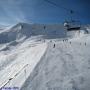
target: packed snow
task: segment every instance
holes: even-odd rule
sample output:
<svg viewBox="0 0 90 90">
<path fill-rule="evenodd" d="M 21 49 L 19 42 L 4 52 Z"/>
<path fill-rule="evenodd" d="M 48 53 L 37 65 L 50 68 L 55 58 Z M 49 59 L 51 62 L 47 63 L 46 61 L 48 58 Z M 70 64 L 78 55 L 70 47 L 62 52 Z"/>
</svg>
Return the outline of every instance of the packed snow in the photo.
<svg viewBox="0 0 90 90">
<path fill-rule="evenodd" d="M 51 24 L 47 25 L 41 24 L 32 24 L 20 23 L 14 26 L 4 30 L 0 32 L 0 88 L 4 89 L 4 87 L 17 87 L 21 90 L 90 90 L 90 52 L 89 54 L 90 46 L 90 34 L 88 33 L 87 35 L 86 31 L 88 30 L 88 32 L 90 31 L 90 27 L 86 25 L 86 27 L 79 31 L 75 31 L 67 32 L 66 31 L 63 25 L 59 24 Z"/>
</svg>

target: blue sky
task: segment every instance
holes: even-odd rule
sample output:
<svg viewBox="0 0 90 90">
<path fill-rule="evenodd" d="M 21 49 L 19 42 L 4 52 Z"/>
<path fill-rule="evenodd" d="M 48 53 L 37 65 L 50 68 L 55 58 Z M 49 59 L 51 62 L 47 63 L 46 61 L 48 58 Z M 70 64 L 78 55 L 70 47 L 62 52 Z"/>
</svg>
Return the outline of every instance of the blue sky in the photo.
<svg viewBox="0 0 90 90">
<path fill-rule="evenodd" d="M 70 15 L 69 11 L 66 10 L 62 8 L 57 8 L 60 7 L 65 7 L 65 8 L 74 10 L 76 12 L 73 15 L 73 19 L 79 20 L 83 23 L 90 23 L 90 10 L 89 12 L 90 8 L 90 0 L 48 0 L 56 4 L 58 7 L 55 6 L 49 3 L 45 2 L 45 0 L 0 0 L 0 24 L 14 24 L 20 22 L 37 23 L 61 23 L 66 19 L 70 20 Z"/>
</svg>

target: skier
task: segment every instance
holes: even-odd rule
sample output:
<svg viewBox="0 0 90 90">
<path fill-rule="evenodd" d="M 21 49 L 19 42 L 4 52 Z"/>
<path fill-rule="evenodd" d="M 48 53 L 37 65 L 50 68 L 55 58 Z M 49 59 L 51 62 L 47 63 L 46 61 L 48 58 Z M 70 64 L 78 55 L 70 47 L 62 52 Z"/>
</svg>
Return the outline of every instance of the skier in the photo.
<svg viewBox="0 0 90 90">
<path fill-rule="evenodd" d="M 54 49 L 55 47 L 55 43 L 53 47 Z"/>
<path fill-rule="evenodd" d="M 70 43 L 71 45 L 71 42 Z"/>
</svg>

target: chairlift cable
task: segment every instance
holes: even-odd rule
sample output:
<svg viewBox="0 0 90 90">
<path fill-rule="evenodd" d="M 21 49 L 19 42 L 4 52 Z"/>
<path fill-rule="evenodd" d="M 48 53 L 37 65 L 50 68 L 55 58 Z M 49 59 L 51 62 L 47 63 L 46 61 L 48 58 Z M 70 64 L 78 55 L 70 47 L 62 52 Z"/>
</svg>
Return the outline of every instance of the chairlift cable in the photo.
<svg viewBox="0 0 90 90">
<path fill-rule="evenodd" d="M 69 9 L 60 5 L 58 5 L 55 3 L 49 0 L 43 0 L 46 2 L 53 5 L 54 6 L 55 6 L 61 9 L 61 8 L 65 10 L 70 12 L 72 14 L 75 12 L 71 9 Z"/>
<path fill-rule="evenodd" d="M 56 7 L 61 9 L 61 8 L 65 10 L 71 14 L 71 15 L 74 14 L 83 18 L 87 18 L 81 15 L 80 14 L 80 13 L 76 11 L 65 7 L 61 5 L 58 5 L 52 1 L 48 0 L 43 0 L 46 2 Z"/>
</svg>

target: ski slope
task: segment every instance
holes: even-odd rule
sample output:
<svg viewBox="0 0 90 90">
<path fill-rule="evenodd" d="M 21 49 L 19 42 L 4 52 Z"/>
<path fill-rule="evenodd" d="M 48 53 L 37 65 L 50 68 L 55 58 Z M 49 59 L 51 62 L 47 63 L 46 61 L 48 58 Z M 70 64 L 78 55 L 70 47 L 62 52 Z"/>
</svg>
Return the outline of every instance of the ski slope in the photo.
<svg viewBox="0 0 90 90">
<path fill-rule="evenodd" d="M 55 41 L 49 42 L 48 43 L 48 47 L 46 52 L 39 63 L 37 65 L 33 72 L 28 78 L 24 84 L 21 90 L 90 90 L 90 52 L 89 54 L 90 48 L 90 36 L 88 35 L 81 38 L 71 39 L 65 42 L 61 41 L 53 40 Z M 55 48 L 53 48 L 54 43 L 56 44 Z M 87 43 L 85 46 L 85 42 Z M 71 41 L 71 45 L 70 43 Z"/>
<path fill-rule="evenodd" d="M 40 24 L 31 24 L 19 23 L 19 24 L 4 30 L 0 32 L 0 88 L 9 87 L 17 87 L 21 90 L 90 90 L 90 52 L 89 54 L 90 48 L 90 34 L 85 34 L 84 30 L 81 30 L 80 33 L 73 31 L 75 32 L 69 32 L 66 36 L 66 31 L 65 31 L 63 26 L 58 24 L 53 24 L 48 25 Z M 89 26 L 88 25 L 87 30 L 90 30 Z M 55 48 L 54 46 L 55 43 Z"/>
<path fill-rule="evenodd" d="M 26 41 L 19 46 L 16 47 L 18 48 L 12 48 L 12 50 L 8 51 L 6 55 L 5 53 L 7 52 L 1 52 L 0 55 L 1 53 L 0 58 L 0 66 L 2 69 L 0 71 L 0 88 L 5 87 L 15 87 L 15 86 L 20 88 L 20 87 L 24 82 L 26 79 L 30 74 L 33 70 L 35 66 L 39 61 L 40 59 L 43 55 L 44 54 L 47 47 L 47 44 L 45 43 L 34 43 L 34 45 L 31 43 L 27 41 Z M 21 82 L 18 82 L 19 81 Z"/>
</svg>

